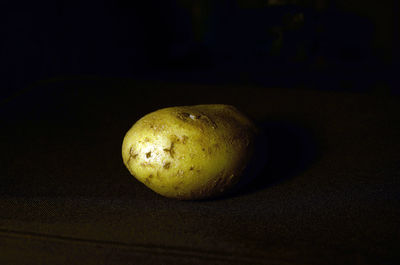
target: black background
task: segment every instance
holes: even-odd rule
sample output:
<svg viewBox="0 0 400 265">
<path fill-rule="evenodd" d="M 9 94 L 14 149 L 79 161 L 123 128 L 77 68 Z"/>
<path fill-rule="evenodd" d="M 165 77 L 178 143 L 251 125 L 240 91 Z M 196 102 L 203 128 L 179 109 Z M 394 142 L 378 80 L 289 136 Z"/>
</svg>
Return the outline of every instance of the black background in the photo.
<svg viewBox="0 0 400 265">
<path fill-rule="evenodd" d="M 395 81 L 394 71 L 399 61 L 399 17 L 399 7 L 396 0 L 377 2 L 329 0 L 309 0 L 287 1 L 283 0 L 219 1 L 156 0 L 142 1 L 15 1 L 6 1 L 1 2 L 0 13 L 2 91 L 2 99 L 41 80 L 75 76 L 128 77 L 137 79 L 183 81 L 212 84 L 225 83 L 255 84 L 266 86 L 344 90 L 390 93 L 398 91 Z"/>
</svg>

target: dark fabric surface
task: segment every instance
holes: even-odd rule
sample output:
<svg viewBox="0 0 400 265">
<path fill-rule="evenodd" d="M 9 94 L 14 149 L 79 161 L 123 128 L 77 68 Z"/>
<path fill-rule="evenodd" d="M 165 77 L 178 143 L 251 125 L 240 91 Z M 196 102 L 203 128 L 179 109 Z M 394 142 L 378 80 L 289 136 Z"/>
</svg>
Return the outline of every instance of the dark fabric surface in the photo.
<svg viewBox="0 0 400 265">
<path fill-rule="evenodd" d="M 400 205 L 399 98 L 342 92 L 275 89 L 252 87 L 207 86 L 109 79 L 75 79 L 44 82 L 5 102 L 1 106 L 0 264 L 398 264 Z M 123 166 L 120 150 L 124 134 L 137 119 L 149 112 L 162 107 L 206 103 L 222 103 L 233 104 L 253 118 L 263 130 L 267 145 L 264 155 L 254 158 L 263 168 L 248 186 L 234 195 L 218 199 L 201 201 L 179 201 L 164 198 L 154 193 L 133 178 Z"/>
</svg>

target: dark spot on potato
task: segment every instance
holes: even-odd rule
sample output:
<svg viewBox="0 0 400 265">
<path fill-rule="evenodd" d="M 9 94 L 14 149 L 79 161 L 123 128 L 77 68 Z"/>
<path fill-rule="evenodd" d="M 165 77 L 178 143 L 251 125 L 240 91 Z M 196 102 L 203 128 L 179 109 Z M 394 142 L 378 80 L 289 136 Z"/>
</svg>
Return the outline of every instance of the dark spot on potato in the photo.
<svg viewBox="0 0 400 265">
<path fill-rule="evenodd" d="M 198 119 L 200 119 L 210 126 L 214 129 L 216 129 L 218 127 L 216 123 L 208 116 L 206 114 L 202 113 L 199 117 Z"/>
<path fill-rule="evenodd" d="M 164 151 L 169 153 L 172 159 L 173 158 L 174 158 L 175 153 L 174 150 L 174 142 L 171 142 L 171 144 L 169 148 L 165 148 L 163 149 Z"/>
<path fill-rule="evenodd" d="M 146 185 L 147 184 L 150 184 L 151 182 L 151 178 L 152 180 L 153 175 L 150 174 L 145 180 Z"/>
<path fill-rule="evenodd" d="M 205 148 L 202 148 L 202 151 L 205 151 Z"/>
<path fill-rule="evenodd" d="M 146 153 L 146 158 L 150 158 L 151 156 L 151 152 L 147 152 L 149 153 Z"/>
<path fill-rule="evenodd" d="M 138 155 L 138 154 L 134 152 L 134 148 L 132 147 L 131 147 L 129 152 L 130 156 L 130 157 L 135 159 Z"/>
<path fill-rule="evenodd" d="M 164 162 L 163 168 L 165 169 L 169 169 L 171 164 L 170 162 L 166 162 L 165 164 Z"/>
<path fill-rule="evenodd" d="M 215 180 L 214 183 L 214 187 L 217 186 L 217 187 L 220 186 L 223 181 L 221 178 L 219 178 Z"/>
<path fill-rule="evenodd" d="M 190 168 L 190 170 L 191 172 L 194 168 L 192 165 Z"/>
<path fill-rule="evenodd" d="M 185 112 L 181 112 L 177 114 L 177 118 L 178 118 L 184 121 L 188 121 L 187 120 L 190 116 L 190 114 Z"/>
<path fill-rule="evenodd" d="M 177 114 L 177 117 L 182 120 L 186 122 L 194 121 L 198 120 L 202 118 L 202 115 L 200 114 L 194 114 L 185 112 L 181 112 Z"/>
<path fill-rule="evenodd" d="M 175 186 L 174 189 L 174 190 L 178 190 L 179 188 L 179 186 Z"/>
<path fill-rule="evenodd" d="M 182 143 L 185 144 L 186 144 L 186 143 L 189 138 L 188 136 L 184 135 L 182 137 Z"/>
<path fill-rule="evenodd" d="M 133 147 L 130 147 L 129 156 L 127 162 L 128 166 L 129 164 L 131 159 L 136 159 L 138 155 L 139 154 L 135 154 L 134 151 Z"/>
</svg>

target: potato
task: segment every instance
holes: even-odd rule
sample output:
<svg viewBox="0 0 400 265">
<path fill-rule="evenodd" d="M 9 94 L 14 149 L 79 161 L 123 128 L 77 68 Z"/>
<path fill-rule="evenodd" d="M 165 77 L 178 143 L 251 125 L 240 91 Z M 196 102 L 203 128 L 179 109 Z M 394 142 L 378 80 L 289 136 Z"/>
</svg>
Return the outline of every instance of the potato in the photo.
<svg viewBox="0 0 400 265">
<path fill-rule="evenodd" d="M 157 193 L 170 198 L 184 199 L 188 200 L 209 198 L 220 195 L 230 190 L 239 180 L 251 157 L 254 147 L 254 140 L 257 129 L 251 121 L 233 106 L 217 104 L 218 105 L 201 105 L 164 108 L 146 115 L 136 122 L 125 135 L 122 146 L 122 155 L 124 164 L 128 169 L 138 180 Z"/>
</svg>

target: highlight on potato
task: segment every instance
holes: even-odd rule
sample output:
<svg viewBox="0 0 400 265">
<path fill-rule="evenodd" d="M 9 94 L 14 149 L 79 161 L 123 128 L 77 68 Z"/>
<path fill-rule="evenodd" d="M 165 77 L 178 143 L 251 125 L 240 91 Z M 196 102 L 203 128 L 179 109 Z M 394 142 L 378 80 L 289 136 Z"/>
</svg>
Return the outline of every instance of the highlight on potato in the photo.
<svg viewBox="0 0 400 265">
<path fill-rule="evenodd" d="M 134 124 L 125 135 L 122 146 L 122 156 L 124 164 L 132 175 L 138 180 L 157 193 L 166 197 L 187 200 L 203 199 L 222 195 L 232 190 L 242 177 L 254 151 L 254 145 L 257 129 L 251 120 L 233 106 L 220 104 L 207 105 L 184 106 L 164 108 L 145 115 Z"/>
</svg>

